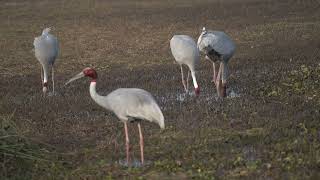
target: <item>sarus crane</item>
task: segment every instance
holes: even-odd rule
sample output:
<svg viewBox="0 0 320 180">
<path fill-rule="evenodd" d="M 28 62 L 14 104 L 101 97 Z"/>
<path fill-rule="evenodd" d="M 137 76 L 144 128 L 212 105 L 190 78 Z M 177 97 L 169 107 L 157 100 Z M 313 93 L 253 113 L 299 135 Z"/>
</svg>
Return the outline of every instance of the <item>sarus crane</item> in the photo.
<svg viewBox="0 0 320 180">
<path fill-rule="evenodd" d="M 142 89 L 134 88 L 120 88 L 113 91 L 106 96 L 102 96 L 97 93 L 96 88 L 97 80 L 98 76 L 96 72 L 93 68 L 85 68 L 83 71 L 76 75 L 67 82 L 66 85 L 73 81 L 83 77 L 87 77 L 91 78 L 90 89 L 90 93 L 91 97 L 97 104 L 106 109 L 114 113 L 124 124 L 126 147 L 127 164 L 129 165 L 129 139 L 127 122 L 137 122 L 138 126 L 140 141 L 141 160 L 141 164 L 144 164 L 144 145 L 143 136 L 140 123 L 141 120 L 146 120 L 155 123 L 159 125 L 161 129 L 165 129 L 164 117 L 162 112 L 152 95 L 148 92 Z"/>
<path fill-rule="evenodd" d="M 184 35 L 174 35 L 170 41 L 170 47 L 172 54 L 174 57 L 176 61 L 180 66 L 181 71 L 182 83 L 184 88 L 187 93 L 188 91 L 189 85 L 189 81 L 190 71 L 193 80 L 193 84 L 195 89 L 195 94 L 198 96 L 200 93 L 200 88 L 197 82 L 196 77 L 196 66 L 199 62 L 200 58 L 199 51 L 195 42 L 190 36 Z M 183 65 L 185 65 L 189 68 L 187 78 L 187 80 L 185 80 L 184 74 Z"/>
<path fill-rule="evenodd" d="M 46 93 L 48 89 L 48 76 L 49 70 L 51 67 L 52 77 L 52 90 L 54 95 L 54 64 L 59 52 L 58 41 L 56 37 L 54 35 L 50 34 L 51 28 L 45 28 L 42 32 L 41 36 L 35 37 L 33 45 L 34 45 L 35 56 L 40 63 L 41 65 L 41 79 L 43 87 L 43 92 Z"/>
<path fill-rule="evenodd" d="M 221 97 L 225 97 L 226 95 L 226 90 L 228 74 L 228 63 L 230 59 L 233 55 L 235 51 L 236 48 L 234 43 L 230 37 L 228 35 L 221 31 L 207 31 L 205 27 L 203 27 L 203 29 L 198 39 L 197 45 L 200 52 L 204 53 L 205 55 L 205 59 L 209 60 L 212 62 L 213 66 L 213 81 L 216 87 L 218 95 Z M 219 63 L 220 61 L 220 66 L 218 72 L 216 70 L 216 63 Z"/>
</svg>

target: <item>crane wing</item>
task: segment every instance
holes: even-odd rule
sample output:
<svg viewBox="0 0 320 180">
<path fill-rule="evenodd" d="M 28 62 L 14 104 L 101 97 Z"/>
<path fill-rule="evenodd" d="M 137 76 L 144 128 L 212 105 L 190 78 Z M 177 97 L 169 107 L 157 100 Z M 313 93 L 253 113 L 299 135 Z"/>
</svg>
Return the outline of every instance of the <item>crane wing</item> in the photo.
<svg viewBox="0 0 320 180">
<path fill-rule="evenodd" d="M 109 108 L 122 120 L 128 120 L 129 117 L 134 117 L 132 118 L 147 120 L 159 124 L 161 128 L 164 128 L 164 118 L 162 113 L 158 105 L 150 93 L 146 91 L 141 89 L 131 88 L 121 88 L 112 92 L 107 96 Z"/>
<path fill-rule="evenodd" d="M 56 37 L 50 34 L 46 35 L 42 35 L 38 37 L 35 38 L 34 41 L 35 54 L 38 60 L 41 61 L 45 60 L 49 62 L 51 64 L 53 64 L 58 54 L 59 49 L 58 45 L 58 41 Z"/>
<path fill-rule="evenodd" d="M 194 66 L 194 63 L 199 61 L 200 55 L 199 56 L 199 51 L 195 42 L 190 36 L 184 35 L 174 35 L 170 41 L 170 47 L 172 54 L 177 62 L 181 64 L 185 64 Z"/>
<path fill-rule="evenodd" d="M 233 54 L 235 49 L 235 46 L 233 42 L 224 32 L 218 31 L 209 31 L 201 36 L 200 37 L 198 46 L 199 48 L 199 50 L 207 54 L 211 51 L 213 50 L 223 56 L 225 55 L 229 56 Z"/>
</svg>

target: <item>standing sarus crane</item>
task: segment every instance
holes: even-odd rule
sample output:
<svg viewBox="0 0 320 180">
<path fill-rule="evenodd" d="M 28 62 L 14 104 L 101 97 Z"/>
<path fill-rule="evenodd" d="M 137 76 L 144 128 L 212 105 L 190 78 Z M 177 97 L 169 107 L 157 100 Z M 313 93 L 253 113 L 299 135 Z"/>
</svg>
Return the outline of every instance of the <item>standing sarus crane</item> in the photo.
<svg viewBox="0 0 320 180">
<path fill-rule="evenodd" d="M 40 63 L 42 67 L 41 68 L 41 79 L 43 86 L 43 92 L 46 93 L 48 88 L 48 76 L 49 70 L 51 67 L 52 77 L 52 90 L 54 95 L 54 70 L 53 66 L 56 59 L 58 55 L 59 48 L 58 45 L 58 41 L 56 37 L 54 35 L 50 34 L 51 28 L 45 28 L 42 32 L 42 36 L 35 37 L 34 41 L 34 45 L 35 55 L 37 59 Z"/>
<path fill-rule="evenodd" d="M 223 32 L 219 31 L 207 31 L 205 27 L 204 26 L 202 32 L 200 35 L 198 39 L 197 45 L 200 51 L 205 54 L 205 59 L 210 60 L 213 64 L 213 81 L 216 87 L 218 95 L 221 97 L 225 97 L 226 95 L 226 89 L 228 74 L 228 62 L 229 60 L 233 55 L 235 51 L 235 45 L 231 38 Z M 220 61 L 220 66 L 217 74 L 216 69 L 216 63 Z"/>
<path fill-rule="evenodd" d="M 78 79 L 86 76 L 91 78 L 90 89 L 90 93 L 91 97 L 97 104 L 110 111 L 114 113 L 124 124 L 126 144 L 126 149 L 127 163 L 129 166 L 129 138 L 128 131 L 127 122 L 138 122 L 138 127 L 140 140 L 141 162 L 143 165 L 144 161 L 144 148 L 143 137 L 140 124 L 140 120 L 145 120 L 156 123 L 160 126 L 161 130 L 165 128 L 164 117 L 161 110 L 151 94 L 143 89 L 133 88 L 120 88 L 113 91 L 106 96 L 99 95 L 96 91 L 96 86 L 97 74 L 95 70 L 91 68 L 85 68 L 83 71 L 76 75 L 67 82 L 66 85 L 71 82 Z"/>
<path fill-rule="evenodd" d="M 200 58 L 199 51 L 195 42 L 190 36 L 184 35 L 174 35 L 170 41 L 170 47 L 172 54 L 174 57 L 177 63 L 179 64 L 181 69 L 182 83 L 186 92 L 188 92 L 189 85 L 189 81 L 190 71 L 193 80 L 193 84 L 195 89 L 195 94 L 198 96 L 200 93 L 200 89 L 197 83 L 195 72 L 196 65 L 199 63 Z M 183 66 L 184 65 L 188 66 L 189 70 L 188 69 L 187 82 L 184 77 Z"/>
</svg>

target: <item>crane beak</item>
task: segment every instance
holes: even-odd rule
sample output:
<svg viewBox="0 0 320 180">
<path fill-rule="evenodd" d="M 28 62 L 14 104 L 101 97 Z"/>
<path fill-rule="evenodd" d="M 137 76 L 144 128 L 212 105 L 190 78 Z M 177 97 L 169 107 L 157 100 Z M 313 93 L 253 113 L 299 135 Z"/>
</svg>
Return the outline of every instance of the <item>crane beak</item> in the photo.
<svg viewBox="0 0 320 180">
<path fill-rule="evenodd" d="M 73 77 L 67 82 L 64 84 L 66 85 L 72 82 L 73 81 L 74 81 L 81 78 L 85 76 L 86 75 L 82 72 L 78 74 Z"/>
</svg>

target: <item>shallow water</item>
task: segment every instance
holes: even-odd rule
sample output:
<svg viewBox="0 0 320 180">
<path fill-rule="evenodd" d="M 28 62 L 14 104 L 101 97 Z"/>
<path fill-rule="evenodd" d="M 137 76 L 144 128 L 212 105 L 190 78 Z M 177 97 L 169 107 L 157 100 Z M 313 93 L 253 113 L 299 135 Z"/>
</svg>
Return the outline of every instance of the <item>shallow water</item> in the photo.
<svg viewBox="0 0 320 180">
<path fill-rule="evenodd" d="M 240 93 L 238 93 L 234 90 L 232 89 L 228 89 L 227 94 L 227 98 L 235 98 L 240 97 Z"/>
<path fill-rule="evenodd" d="M 194 91 L 187 91 L 189 92 L 181 93 L 176 94 L 176 101 L 178 101 L 182 102 L 188 99 L 188 98 L 192 98 L 197 96 L 195 95 Z"/>
<path fill-rule="evenodd" d="M 56 91 L 55 93 L 51 92 L 48 92 L 47 95 L 49 97 L 56 96 L 57 95 Z"/>
<path fill-rule="evenodd" d="M 126 167 L 139 168 L 145 166 L 147 166 L 153 163 L 150 161 L 145 160 L 144 164 L 141 163 L 140 158 L 139 160 L 137 159 L 132 159 L 130 163 L 129 161 L 129 166 L 128 164 L 126 160 L 127 159 L 122 159 L 124 160 L 120 160 L 115 163 L 118 164 L 121 166 Z"/>
<path fill-rule="evenodd" d="M 193 99 L 197 97 L 194 92 L 195 91 L 187 91 L 189 92 L 179 93 L 167 93 L 166 95 L 158 97 L 159 101 L 165 104 L 171 101 L 181 102 L 185 102 L 191 99 Z M 222 98 L 218 96 L 217 93 L 211 93 L 207 91 L 202 91 L 204 92 L 201 92 L 199 97 L 200 99 L 204 99 L 207 101 L 217 101 Z M 240 93 L 237 92 L 237 90 L 230 88 L 227 89 L 227 94 L 226 98 L 237 98 L 241 96 Z"/>
</svg>

